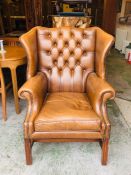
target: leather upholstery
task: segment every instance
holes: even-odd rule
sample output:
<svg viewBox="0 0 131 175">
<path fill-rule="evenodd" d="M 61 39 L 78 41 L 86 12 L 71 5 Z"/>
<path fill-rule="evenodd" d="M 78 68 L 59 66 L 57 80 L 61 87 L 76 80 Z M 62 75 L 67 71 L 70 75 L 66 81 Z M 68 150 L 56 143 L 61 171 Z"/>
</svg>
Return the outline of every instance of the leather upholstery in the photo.
<svg viewBox="0 0 131 175">
<path fill-rule="evenodd" d="M 93 27 L 85 29 L 65 27 L 59 28 L 53 28 L 35 27 L 30 31 L 23 35 L 22 35 L 20 39 L 27 53 L 28 60 L 27 77 L 27 81 L 19 91 L 19 96 L 22 98 L 27 99 L 28 103 L 28 109 L 24 125 L 24 138 L 27 140 L 36 141 L 47 141 L 47 139 L 67 139 L 71 138 L 78 139 L 93 139 L 102 140 L 103 144 L 103 155 L 108 150 L 104 143 L 108 143 L 110 128 L 110 123 L 107 115 L 106 106 L 107 99 L 113 99 L 115 96 L 115 91 L 105 80 L 105 71 L 104 60 L 114 40 L 112 36 L 106 33 L 99 28 Z M 107 156 L 102 158 L 104 165 L 106 162 Z M 30 160 L 27 154 L 27 162 Z M 24 142 L 29 144 L 27 147 L 29 147 L 30 143 Z"/>
<path fill-rule="evenodd" d="M 34 122 L 35 131 L 41 132 L 48 131 L 65 131 L 72 130 L 70 131 L 83 130 L 93 130 L 100 131 L 101 118 L 98 116 L 96 114 L 93 110 L 88 100 L 88 98 L 86 94 L 82 93 L 76 93 L 63 92 L 59 93 L 52 93 L 47 96 L 46 102 L 44 106 L 42 108 L 40 112 Z"/>
<path fill-rule="evenodd" d="M 92 31 L 93 29 L 95 32 L 95 57 L 94 68 L 97 75 L 103 79 L 105 78 L 105 68 L 104 61 L 107 54 L 114 41 L 113 37 L 97 27 L 91 27 L 87 29 L 76 29 L 76 31 L 80 31 L 82 32 L 86 30 Z M 60 29 L 54 29 L 56 28 L 51 29 L 40 27 L 35 27 L 26 34 L 22 35 L 22 36 L 20 39 L 26 51 L 28 58 L 28 64 L 27 75 L 27 79 L 31 78 L 32 77 L 37 74 L 38 68 L 38 56 L 37 51 L 38 53 L 37 44 L 38 40 L 37 35 L 37 31 L 40 29 L 46 30 L 50 32 L 53 30 L 57 30 L 56 31 L 60 30 Z M 63 27 L 61 30 L 62 31 L 68 27 Z M 52 41 L 52 38 L 49 39 Z M 79 45 L 79 41 L 77 44 Z M 69 36 L 68 39 L 70 40 Z M 85 38 L 80 38 L 83 39 Z M 57 39 L 59 39 L 58 37 Z M 47 46 L 47 43 L 46 44 Z"/>
<path fill-rule="evenodd" d="M 95 43 L 95 30 L 93 29 L 80 30 L 67 28 L 57 29 L 58 28 L 52 29 L 48 29 L 44 28 L 44 30 L 42 27 L 37 29 L 38 45 L 39 68 L 39 71 L 44 72 L 48 78 L 48 87 L 50 92 L 57 92 L 59 91 L 64 92 L 62 91 L 68 92 L 72 91 L 73 92 L 85 92 L 85 83 L 87 75 L 91 72 L 94 71 L 94 65 Z"/>
<path fill-rule="evenodd" d="M 92 107 L 93 107 L 94 111 L 98 114 L 97 115 L 101 116 L 103 115 L 100 107 L 101 107 L 102 104 L 105 103 L 105 96 L 106 98 L 106 102 L 107 100 L 107 99 L 111 99 L 115 97 L 115 92 L 113 88 L 104 80 L 103 80 L 96 75 L 95 73 L 91 73 L 88 77 L 86 84 L 86 91 L 90 102 Z"/>
</svg>

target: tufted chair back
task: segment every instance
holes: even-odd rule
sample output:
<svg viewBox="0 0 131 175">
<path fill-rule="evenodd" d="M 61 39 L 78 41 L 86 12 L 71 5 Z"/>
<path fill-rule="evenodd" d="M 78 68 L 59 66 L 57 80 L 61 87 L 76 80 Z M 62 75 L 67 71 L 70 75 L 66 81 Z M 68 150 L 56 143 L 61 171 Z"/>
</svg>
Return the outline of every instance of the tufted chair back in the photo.
<svg viewBox="0 0 131 175">
<path fill-rule="evenodd" d="M 49 84 L 49 91 L 62 91 L 71 92 L 69 91 L 76 92 L 84 92 L 85 90 L 85 86 L 84 88 L 86 78 L 87 78 L 88 73 L 94 71 L 94 65 L 95 43 L 95 30 L 78 30 L 75 28 L 72 29 L 68 28 L 61 28 L 63 29 L 57 28 L 51 29 L 43 28 L 39 28 L 37 32 L 38 42 L 38 48 L 39 66 L 39 70 L 43 72 L 47 75 Z"/>
<path fill-rule="evenodd" d="M 98 76 L 104 79 L 105 75 L 104 59 L 111 43 L 113 41 L 111 35 L 109 35 L 100 29 L 101 28 L 93 27 L 84 29 L 67 27 L 57 28 L 34 27 L 31 31 L 21 37 L 21 41 L 26 49 L 28 57 L 28 62 L 27 79 L 28 79 L 35 75 L 39 71 L 45 73 L 47 77 L 48 81 L 48 92 L 85 92 L 85 84 L 87 77 L 90 72 L 96 72 Z"/>
</svg>

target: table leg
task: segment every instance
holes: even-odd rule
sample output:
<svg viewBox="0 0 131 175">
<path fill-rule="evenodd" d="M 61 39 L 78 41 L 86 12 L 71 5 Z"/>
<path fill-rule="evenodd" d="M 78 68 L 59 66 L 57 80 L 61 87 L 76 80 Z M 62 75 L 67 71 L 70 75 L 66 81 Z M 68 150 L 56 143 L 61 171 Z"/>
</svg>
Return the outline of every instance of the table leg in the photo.
<svg viewBox="0 0 131 175">
<path fill-rule="evenodd" d="M 6 92 L 5 87 L 3 87 L 2 92 L 2 108 L 3 118 L 5 122 L 7 119 L 6 106 Z"/>
<path fill-rule="evenodd" d="M 12 82 L 13 88 L 14 97 L 15 107 L 16 113 L 19 114 L 20 112 L 19 103 L 18 94 L 18 90 L 17 79 L 16 68 L 12 68 L 11 71 Z"/>
</svg>

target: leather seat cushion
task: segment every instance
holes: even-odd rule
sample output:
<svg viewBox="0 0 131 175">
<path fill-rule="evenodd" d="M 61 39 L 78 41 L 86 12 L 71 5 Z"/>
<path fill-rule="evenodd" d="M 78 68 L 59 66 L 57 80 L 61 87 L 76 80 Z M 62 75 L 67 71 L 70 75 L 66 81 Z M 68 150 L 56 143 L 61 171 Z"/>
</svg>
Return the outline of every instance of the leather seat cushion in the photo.
<svg viewBox="0 0 131 175">
<path fill-rule="evenodd" d="M 52 93 L 48 94 L 47 98 L 39 114 L 35 120 L 34 124 L 35 126 L 35 131 L 41 132 L 58 131 L 66 131 L 70 130 L 74 131 L 83 130 L 90 130 L 99 131 L 100 129 L 101 122 L 101 118 L 98 116 L 96 114 L 93 110 L 89 102 L 87 95 L 83 93 L 82 93 L 81 93 L 59 92 L 61 93 Z"/>
</svg>

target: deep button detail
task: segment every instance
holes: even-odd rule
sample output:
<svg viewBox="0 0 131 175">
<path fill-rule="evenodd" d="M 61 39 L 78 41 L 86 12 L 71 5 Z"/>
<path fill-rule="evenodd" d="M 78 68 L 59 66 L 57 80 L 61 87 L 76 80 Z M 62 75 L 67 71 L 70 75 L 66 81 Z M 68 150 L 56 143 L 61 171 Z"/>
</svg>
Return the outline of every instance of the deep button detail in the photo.
<svg viewBox="0 0 131 175">
<path fill-rule="evenodd" d="M 68 61 L 66 59 L 65 64 L 68 65 Z"/>
<path fill-rule="evenodd" d="M 73 37 L 74 37 L 74 36 L 73 32 L 70 32 L 70 36 Z"/>
<path fill-rule="evenodd" d="M 81 62 L 77 61 L 77 65 L 80 65 L 80 63 Z"/>
<path fill-rule="evenodd" d="M 83 37 L 83 38 L 87 38 L 87 36 L 84 32 Z"/>
<path fill-rule="evenodd" d="M 51 36 L 51 34 L 49 32 L 48 35 L 49 39 Z"/>
<path fill-rule="evenodd" d="M 62 32 L 59 32 L 59 36 L 61 37 L 62 36 Z"/>
<path fill-rule="evenodd" d="M 74 55 L 74 52 L 72 51 L 71 50 L 70 55 Z"/>
<path fill-rule="evenodd" d="M 51 73 L 51 68 L 48 68 L 48 72 Z"/>
<path fill-rule="evenodd" d="M 53 43 L 53 46 L 57 46 L 57 42 L 55 40 Z"/>
<path fill-rule="evenodd" d="M 86 56 L 87 52 L 85 51 L 83 51 L 83 55 Z"/>
<path fill-rule="evenodd" d="M 60 50 L 59 55 L 62 56 L 63 54 L 62 50 L 61 52 Z"/>
<path fill-rule="evenodd" d="M 57 60 L 54 60 L 54 65 L 57 65 Z"/>
<path fill-rule="evenodd" d="M 69 45 L 68 41 L 65 41 L 65 47 L 68 47 Z"/>
<path fill-rule="evenodd" d="M 61 66 L 59 69 L 59 72 L 63 71 L 62 70 Z"/>
<path fill-rule="evenodd" d="M 47 55 L 51 55 L 51 51 L 47 51 Z"/>
<path fill-rule="evenodd" d="M 80 42 L 79 41 L 76 43 L 77 47 L 81 46 L 80 45 Z"/>
</svg>

